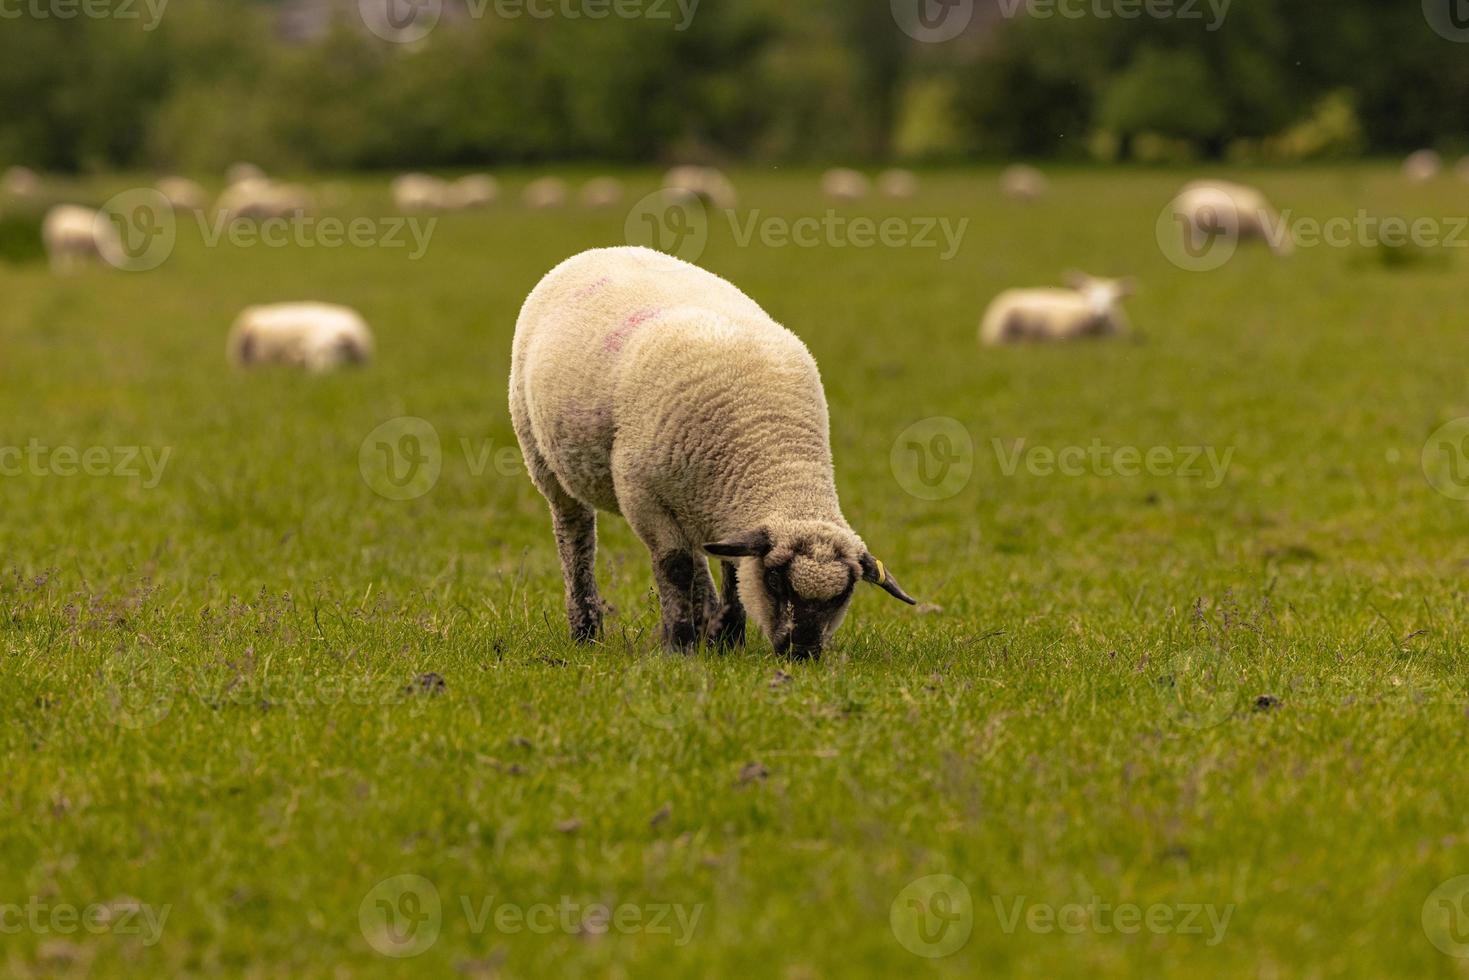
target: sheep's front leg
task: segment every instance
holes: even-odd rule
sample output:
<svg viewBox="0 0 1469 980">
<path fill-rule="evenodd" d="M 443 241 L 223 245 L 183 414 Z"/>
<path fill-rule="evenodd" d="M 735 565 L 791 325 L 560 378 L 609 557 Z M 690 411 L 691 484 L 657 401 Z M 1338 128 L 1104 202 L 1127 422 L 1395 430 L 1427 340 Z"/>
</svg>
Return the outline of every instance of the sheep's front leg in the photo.
<svg viewBox="0 0 1469 980">
<path fill-rule="evenodd" d="M 720 604 L 717 612 L 710 621 L 707 634 L 710 644 L 719 647 L 738 647 L 745 643 L 746 613 L 739 596 L 737 584 L 737 564 L 730 561 L 722 561 L 722 570 Z"/>
<path fill-rule="evenodd" d="M 703 638 L 714 611 L 714 584 L 706 561 L 693 551 L 680 548 L 655 550 L 653 563 L 662 616 L 662 634 L 665 645 L 681 650 L 690 650 Z"/>
</svg>

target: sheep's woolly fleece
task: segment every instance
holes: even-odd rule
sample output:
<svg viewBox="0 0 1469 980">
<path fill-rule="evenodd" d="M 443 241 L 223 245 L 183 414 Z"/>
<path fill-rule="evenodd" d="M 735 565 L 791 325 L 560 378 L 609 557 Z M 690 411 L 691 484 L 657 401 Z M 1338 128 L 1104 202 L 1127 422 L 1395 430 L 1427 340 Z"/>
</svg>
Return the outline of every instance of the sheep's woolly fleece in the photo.
<svg viewBox="0 0 1469 980">
<path fill-rule="evenodd" d="M 866 549 L 840 513 L 828 437 L 828 412 L 817 366 L 805 345 L 732 284 L 702 269 L 649 249 L 621 247 L 590 251 L 567 260 L 546 277 L 526 301 L 516 333 L 511 376 L 511 406 L 524 422 L 522 436 L 533 468 L 542 461 L 566 493 L 592 507 L 624 515 L 648 546 L 694 549 L 766 526 L 776 542 L 792 541 L 813 521 L 839 529 L 844 559 L 855 563 Z M 827 570 L 807 575 L 799 563 L 794 574 L 817 596 L 828 591 Z"/>
</svg>

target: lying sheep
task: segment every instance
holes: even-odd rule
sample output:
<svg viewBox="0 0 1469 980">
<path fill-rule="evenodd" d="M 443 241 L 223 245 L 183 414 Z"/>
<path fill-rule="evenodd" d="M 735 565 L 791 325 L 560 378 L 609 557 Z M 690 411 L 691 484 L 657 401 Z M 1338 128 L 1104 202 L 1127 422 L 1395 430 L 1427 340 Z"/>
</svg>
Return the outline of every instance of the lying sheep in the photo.
<svg viewBox="0 0 1469 980">
<path fill-rule="evenodd" d="M 312 194 L 302 185 L 278 184 L 263 178 L 253 178 L 228 186 L 216 203 L 217 210 L 223 213 L 229 221 L 242 220 L 263 220 L 304 215 L 312 209 Z"/>
<path fill-rule="evenodd" d="M 237 162 L 227 168 L 225 176 L 225 185 L 234 185 L 250 180 L 264 180 L 268 177 L 263 170 L 255 164 L 247 162 Z"/>
<path fill-rule="evenodd" d="M 905 200 L 915 197 L 918 192 L 919 186 L 918 178 L 913 172 L 903 169 L 890 169 L 879 175 L 878 182 L 879 191 L 886 197 Z"/>
<path fill-rule="evenodd" d="M 1049 191 L 1049 181 L 1040 170 L 1028 165 L 1018 164 L 1006 168 L 1002 173 L 1000 179 L 1002 194 L 1009 198 L 1025 202 L 1032 202 L 1045 196 Z"/>
<path fill-rule="evenodd" d="M 208 197 L 203 187 L 193 180 L 176 176 L 170 176 L 159 179 L 156 188 L 175 211 L 184 212 L 203 211 L 207 206 Z"/>
<path fill-rule="evenodd" d="M 821 179 L 821 190 L 826 197 L 843 202 L 857 201 L 867 197 L 870 192 L 870 182 L 867 177 L 858 171 L 846 168 L 835 168 L 825 172 Z"/>
<path fill-rule="evenodd" d="M 596 509 L 622 515 L 651 553 L 665 643 L 684 650 L 701 642 L 733 646 L 743 642 L 747 609 L 780 654 L 813 656 L 821 650 L 842 620 L 859 580 L 875 584 L 902 601 L 913 603 L 843 518 L 834 484 L 826 403 L 816 364 L 805 346 L 737 288 L 711 273 L 647 248 L 623 247 L 589 251 L 561 263 L 531 292 L 520 314 L 514 338 L 509 396 L 513 423 L 533 481 L 550 505 L 566 589 L 566 603 L 572 635 L 585 642 L 601 633 L 603 609 L 595 581 Z M 722 560 L 722 588 L 717 593 L 704 555 Z"/>
<path fill-rule="evenodd" d="M 1402 170 L 1405 178 L 1414 183 L 1422 183 L 1430 181 L 1438 177 L 1443 170 L 1443 159 L 1439 153 L 1430 149 L 1423 149 L 1410 154 L 1404 162 Z"/>
<path fill-rule="evenodd" d="M 90 208 L 68 204 L 52 207 L 43 218 L 42 237 L 52 270 L 60 275 L 76 271 L 91 261 L 100 260 L 119 268 L 126 266 L 127 258 L 118 229 L 106 215 Z"/>
<path fill-rule="evenodd" d="M 979 336 L 983 345 L 992 346 L 1029 341 L 1060 341 L 1091 337 L 1122 335 L 1129 332 L 1130 325 L 1119 303 L 1134 291 L 1134 282 L 1130 279 L 1119 280 L 1095 278 L 1079 272 L 1071 272 L 1067 277 L 1070 289 L 1020 289 L 1003 292 L 991 303 L 983 319 Z"/>
<path fill-rule="evenodd" d="M 7 195 L 22 199 L 36 197 L 41 192 L 41 179 L 36 172 L 27 167 L 17 165 L 7 169 L 0 184 L 0 189 Z"/>
<path fill-rule="evenodd" d="M 1276 255 L 1289 255 L 1294 249 L 1283 219 L 1260 191 L 1254 188 L 1226 181 L 1208 180 L 1187 183 L 1172 202 L 1171 207 L 1184 235 L 1190 236 L 1189 244 L 1198 247 L 1218 236 L 1228 236 L 1238 241 L 1263 239 Z"/>
<path fill-rule="evenodd" d="M 581 199 L 584 206 L 591 208 L 601 208 L 614 207 L 622 201 L 623 195 L 623 187 L 621 182 L 615 178 L 609 177 L 599 177 L 591 180 L 582 188 Z"/>
<path fill-rule="evenodd" d="M 305 302 L 255 306 L 245 309 L 234 322 L 227 343 L 228 359 L 238 367 L 248 367 L 260 364 L 281 364 L 304 368 L 313 373 L 323 373 L 344 365 L 364 364 L 371 359 L 374 347 L 370 329 L 360 314 L 350 308 L 324 303 Z"/>
<path fill-rule="evenodd" d="M 483 174 L 473 174 L 462 177 L 448 185 L 445 197 L 445 206 L 455 210 L 466 210 L 486 207 L 498 200 L 500 192 L 499 184 L 493 177 Z"/>
<path fill-rule="evenodd" d="M 443 179 L 420 173 L 409 173 L 400 176 L 393 181 L 390 188 L 395 208 L 400 211 L 411 212 L 443 210 L 446 206 L 449 196 L 449 186 Z"/>
<path fill-rule="evenodd" d="M 712 167 L 686 165 L 672 168 L 665 176 L 663 186 L 665 190 L 692 197 L 709 207 L 720 210 L 733 210 L 737 205 L 738 197 L 734 184 L 724 173 Z"/>
<path fill-rule="evenodd" d="M 568 197 L 568 191 L 566 183 L 558 177 L 544 177 L 531 182 L 524 189 L 522 199 L 526 207 L 537 210 L 564 207 Z"/>
</svg>

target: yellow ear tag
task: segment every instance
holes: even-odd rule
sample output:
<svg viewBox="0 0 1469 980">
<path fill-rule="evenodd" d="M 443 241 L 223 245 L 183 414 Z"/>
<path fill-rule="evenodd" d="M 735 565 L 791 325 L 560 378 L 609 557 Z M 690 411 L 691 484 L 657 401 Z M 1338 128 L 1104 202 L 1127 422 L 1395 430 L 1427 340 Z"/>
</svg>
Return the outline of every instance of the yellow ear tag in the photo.
<svg viewBox="0 0 1469 980">
<path fill-rule="evenodd" d="M 885 584 L 887 576 L 884 563 L 879 559 L 874 558 L 877 574 L 876 584 L 881 585 Z"/>
</svg>

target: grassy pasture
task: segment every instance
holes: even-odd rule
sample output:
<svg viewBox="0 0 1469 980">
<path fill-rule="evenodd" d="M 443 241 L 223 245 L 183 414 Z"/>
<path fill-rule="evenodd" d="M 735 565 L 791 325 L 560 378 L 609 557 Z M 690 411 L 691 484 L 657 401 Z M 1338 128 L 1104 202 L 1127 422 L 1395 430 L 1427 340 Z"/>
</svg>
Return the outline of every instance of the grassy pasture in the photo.
<svg viewBox="0 0 1469 980">
<path fill-rule="evenodd" d="M 531 213 L 510 200 L 479 213 L 442 216 L 420 261 L 407 248 L 208 246 L 191 218 L 159 269 L 53 278 L 41 262 L 0 268 L 0 446 L 35 452 L 0 480 L 0 930 L 0 969 L 9 974 L 672 976 L 1462 976 L 1455 912 L 1469 866 L 1465 597 L 1469 505 L 1431 487 L 1420 462 L 1431 433 L 1469 412 L 1466 250 L 1442 247 L 1418 261 L 1360 246 L 1304 248 L 1285 261 L 1253 246 L 1206 274 L 1171 265 L 1154 236 L 1157 216 L 1188 173 L 1058 172 L 1051 197 L 1030 207 L 999 198 L 994 171 L 929 173 L 916 200 L 846 205 L 840 214 L 968 223 L 952 259 L 937 248 L 739 244 L 744 221 L 825 216 L 812 173 L 740 173 L 740 227 L 715 215 L 700 263 L 742 286 L 812 347 L 827 382 L 839 487 L 852 524 L 925 606 L 917 613 L 868 589 L 822 663 L 781 663 L 761 640 L 740 654 L 678 658 L 655 648 L 657 613 L 645 554 L 619 519 L 603 519 L 599 579 L 616 612 L 602 647 L 578 650 L 564 639 L 559 576 L 544 503 L 501 450 L 515 447 L 504 399 L 510 340 L 519 303 L 543 273 L 574 251 L 623 242 L 627 208 Z M 1055 284 L 1066 267 L 1139 277 L 1132 341 L 981 352 L 974 338 L 985 302 L 1004 287 Z M 243 305 L 308 297 L 357 306 L 377 331 L 376 364 L 328 377 L 228 368 L 223 337 Z M 1389 167 L 1247 173 L 1295 217 L 1373 216 L 1469 216 L 1469 184 L 1405 185 Z M 399 446 L 404 416 L 432 425 L 440 471 L 432 490 L 405 501 L 383 496 L 375 430 Z M 386 215 L 386 178 L 342 180 L 332 214 Z M 1159 450 L 1157 471 L 1124 477 L 1089 454 Z M 99 202 L 143 177 L 61 188 L 58 194 Z M 94 475 L 68 475 L 54 448 L 96 449 Z M 947 457 L 959 471 L 940 500 L 921 481 Z M 98 930 L 67 929 L 54 910 L 92 906 Z M 959 879 L 936 900 L 906 887 L 933 874 Z M 1045 465 L 1071 446 L 1088 451 L 1077 476 Z M 630 203 L 656 186 L 652 173 L 629 173 Z M 594 903 L 624 915 L 601 925 Z"/>
</svg>

